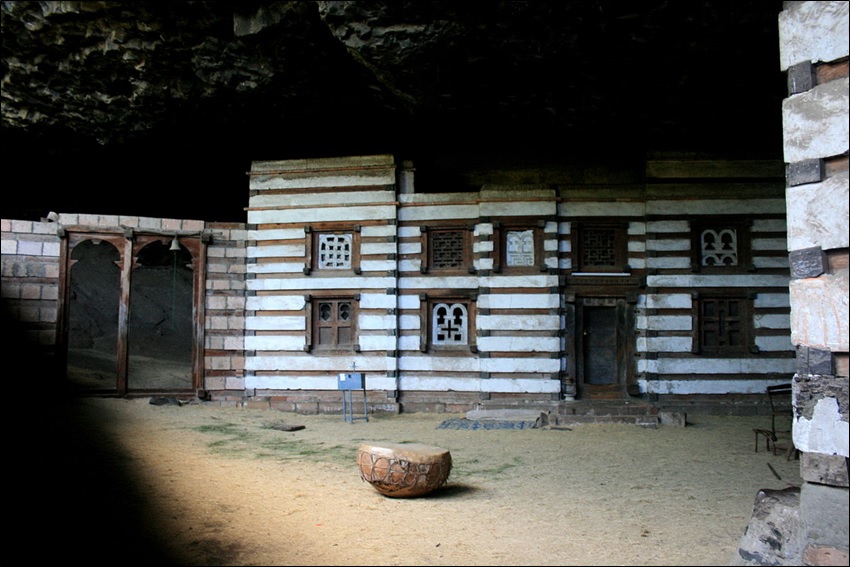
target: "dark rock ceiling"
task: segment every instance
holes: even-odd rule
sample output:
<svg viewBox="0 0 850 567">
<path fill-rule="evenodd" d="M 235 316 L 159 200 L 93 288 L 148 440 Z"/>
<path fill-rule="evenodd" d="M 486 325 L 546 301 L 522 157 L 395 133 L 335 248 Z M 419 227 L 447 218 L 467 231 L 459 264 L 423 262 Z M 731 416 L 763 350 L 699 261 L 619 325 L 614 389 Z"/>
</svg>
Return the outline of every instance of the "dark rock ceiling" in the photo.
<svg viewBox="0 0 850 567">
<path fill-rule="evenodd" d="M 782 1 L 717 1 L 437 2 L 283 2 L 253 0 L 196 2 L 2 2 L 2 122 L 4 177 L 3 218 L 38 219 L 49 211 L 147 215 L 244 222 L 248 194 L 246 173 L 252 161 L 390 152 L 417 165 L 417 190 L 459 190 L 467 170 L 492 166 L 515 167 L 603 160 L 638 163 L 649 152 L 666 151 L 781 160 L 781 102 L 785 94 L 785 75 L 779 69 L 778 22 Z"/>
</svg>

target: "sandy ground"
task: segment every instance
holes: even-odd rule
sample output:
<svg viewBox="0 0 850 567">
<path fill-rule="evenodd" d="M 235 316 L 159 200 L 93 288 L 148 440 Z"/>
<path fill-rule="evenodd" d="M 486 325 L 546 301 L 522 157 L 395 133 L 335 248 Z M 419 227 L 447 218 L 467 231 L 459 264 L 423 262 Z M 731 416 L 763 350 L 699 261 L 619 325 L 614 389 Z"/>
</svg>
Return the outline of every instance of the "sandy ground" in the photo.
<svg viewBox="0 0 850 567">
<path fill-rule="evenodd" d="M 59 564 L 232 565 L 729 565 L 749 520 L 758 490 L 800 485 L 799 462 L 755 448 L 753 428 L 766 426 L 768 417 L 688 416 L 688 427 L 662 426 L 654 430 L 628 425 L 578 425 L 567 429 L 477 430 L 437 429 L 443 420 L 464 416 L 447 414 L 405 414 L 345 422 L 340 415 L 305 416 L 271 410 L 225 408 L 203 405 L 154 405 L 146 398 L 68 400 L 50 406 L 49 414 L 31 411 L 18 428 L 6 467 L 11 489 L 7 517 L 17 520 L 4 530 L 5 564 L 55 561 Z M 354 459 L 363 442 L 423 442 L 450 449 L 454 465 L 446 487 L 415 500 L 386 498 L 361 479 Z M 280 431 L 279 425 L 305 425 L 301 431 Z"/>
</svg>

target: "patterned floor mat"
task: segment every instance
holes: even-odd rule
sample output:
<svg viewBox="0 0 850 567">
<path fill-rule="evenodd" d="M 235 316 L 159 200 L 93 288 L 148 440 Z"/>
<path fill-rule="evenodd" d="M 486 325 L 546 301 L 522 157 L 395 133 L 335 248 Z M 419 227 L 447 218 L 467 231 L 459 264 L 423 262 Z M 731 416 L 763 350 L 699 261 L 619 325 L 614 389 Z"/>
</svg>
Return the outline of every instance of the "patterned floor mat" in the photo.
<svg viewBox="0 0 850 567">
<path fill-rule="evenodd" d="M 490 420 L 471 420 L 463 418 L 453 418 L 442 422 L 436 429 L 463 430 L 475 430 L 482 429 L 486 430 L 507 429 L 530 429 L 534 427 L 536 421 L 512 421 Z"/>
</svg>

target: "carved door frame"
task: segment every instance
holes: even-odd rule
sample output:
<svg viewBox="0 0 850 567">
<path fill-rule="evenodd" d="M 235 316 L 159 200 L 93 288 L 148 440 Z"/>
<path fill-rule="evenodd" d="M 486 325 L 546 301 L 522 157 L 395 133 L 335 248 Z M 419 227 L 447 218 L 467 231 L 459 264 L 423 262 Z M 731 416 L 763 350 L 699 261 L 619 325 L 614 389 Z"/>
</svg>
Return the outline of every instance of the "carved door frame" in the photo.
<svg viewBox="0 0 850 567">
<path fill-rule="evenodd" d="M 565 348 L 566 360 L 563 387 L 565 396 L 581 399 L 594 398 L 603 398 L 624 399 L 637 393 L 635 354 L 636 347 L 635 314 L 636 294 L 599 295 L 589 294 L 565 293 Z M 585 339 L 586 311 L 590 308 L 611 308 L 615 310 L 616 353 L 612 353 L 616 360 L 615 380 L 613 384 L 595 385 L 588 383 L 588 363 L 585 359 L 586 348 Z"/>
</svg>

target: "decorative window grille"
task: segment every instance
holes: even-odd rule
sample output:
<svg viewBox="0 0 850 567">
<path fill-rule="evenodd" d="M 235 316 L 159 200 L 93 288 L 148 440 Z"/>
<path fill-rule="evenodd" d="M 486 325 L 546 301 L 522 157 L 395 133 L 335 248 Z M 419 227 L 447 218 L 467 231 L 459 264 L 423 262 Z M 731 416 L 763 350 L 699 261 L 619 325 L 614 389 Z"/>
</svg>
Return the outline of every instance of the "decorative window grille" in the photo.
<svg viewBox="0 0 850 567">
<path fill-rule="evenodd" d="M 431 233 L 432 266 L 436 269 L 458 269 L 464 267 L 465 263 L 464 258 L 464 232 L 459 230 L 446 231 L 442 230 L 438 230 Z"/>
<path fill-rule="evenodd" d="M 700 237 L 701 247 L 701 266 L 738 266 L 738 245 L 737 230 L 730 228 L 726 228 L 719 230 L 707 229 L 703 230 Z"/>
<path fill-rule="evenodd" d="M 351 299 L 322 299 L 317 302 L 314 322 L 316 341 L 317 346 L 351 346 L 354 341 L 354 307 Z"/>
<path fill-rule="evenodd" d="M 742 299 L 706 299 L 700 301 L 700 337 L 701 345 L 706 348 L 736 348 L 745 346 L 745 334 Z"/>
<path fill-rule="evenodd" d="M 352 234 L 320 234 L 318 238 L 318 256 L 317 269 L 350 269 L 352 264 Z"/>
<path fill-rule="evenodd" d="M 432 317 L 432 344 L 437 345 L 466 345 L 468 342 L 468 329 L 469 319 L 467 307 L 463 304 L 459 303 L 447 304 L 449 303 L 439 303 L 434 305 Z"/>
<path fill-rule="evenodd" d="M 617 266 L 617 230 L 613 228 L 586 228 L 581 231 L 581 263 L 582 269 L 587 270 L 594 268 L 612 268 Z"/>
<path fill-rule="evenodd" d="M 533 266 L 535 261 L 534 254 L 535 250 L 534 231 L 529 229 L 524 231 L 508 231 L 506 237 L 506 266 Z"/>
</svg>

